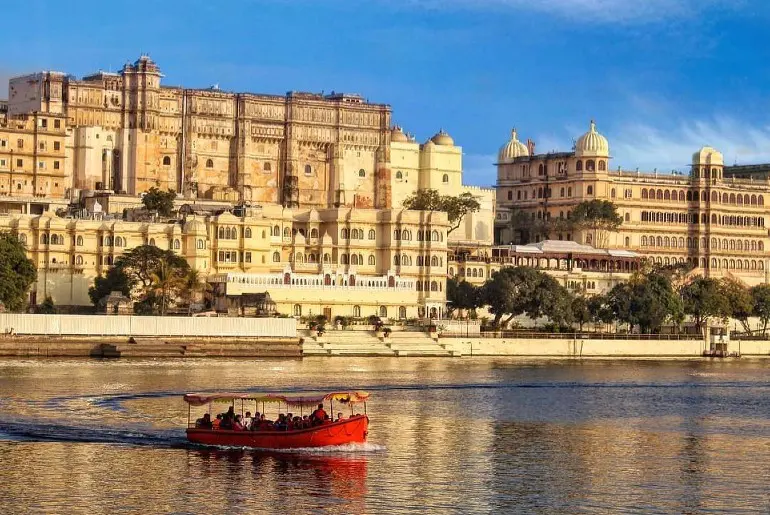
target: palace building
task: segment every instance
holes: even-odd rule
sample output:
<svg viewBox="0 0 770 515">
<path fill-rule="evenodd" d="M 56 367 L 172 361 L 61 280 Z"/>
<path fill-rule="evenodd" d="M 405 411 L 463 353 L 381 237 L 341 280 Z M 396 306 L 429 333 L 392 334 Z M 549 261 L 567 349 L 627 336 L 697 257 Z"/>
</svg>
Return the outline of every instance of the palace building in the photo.
<svg viewBox="0 0 770 515">
<path fill-rule="evenodd" d="M 8 101 L 0 104 L 0 229 L 18 233 L 38 267 L 38 279 L 30 298 L 32 305 L 50 295 L 57 305 L 89 306 L 88 289 L 124 251 L 145 243 L 178 252 L 215 287 L 217 310 L 232 312 L 242 301 L 267 292 L 280 313 L 295 315 L 368 316 L 374 314 L 390 318 L 440 317 L 446 303 L 445 283 L 449 255 L 469 249 L 488 248 L 494 243 L 495 190 L 462 184 L 462 150 L 443 129 L 422 143 L 391 124 L 391 107 L 369 102 L 360 95 L 340 93 L 325 94 L 292 92 L 282 95 L 225 92 L 218 89 L 189 89 L 163 85 L 160 67 L 146 55 L 115 73 L 99 72 L 79 79 L 60 72 L 42 72 L 10 79 Z M 444 213 L 404 210 L 402 202 L 416 191 L 429 187 L 447 195 L 473 194 L 482 210 L 467 216 L 455 230 Z M 164 223 L 134 217 L 144 192 L 153 187 L 176 191 L 177 218 Z"/>
<path fill-rule="evenodd" d="M 767 166 L 744 167 L 725 167 L 721 153 L 714 148 L 704 147 L 693 154 L 689 174 L 612 170 L 609 143 L 592 121 L 589 130 L 578 138 L 572 151 L 537 154 L 533 142 L 522 143 L 514 129 L 509 141 L 499 149 L 497 168 L 497 211 L 495 223 L 495 236 L 498 243 L 527 243 L 548 238 L 568 240 L 604 248 L 630 250 L 659 264 L 689 263 L 699 272 L 712 277 L 736 277 L 750 285 L 768 282 L 768 262 L 765 250 L 770 243 L 766 221 L 768 209 L 765 204 L 770 198 L 770 182 L 766 176 Z M 609 200 L 615 204 L 623 222 L 618 231 L 605 234 L 596 231 L 574 229 L 569 222 L 572 211 L 579 203 L 596 199 Z"/>
</svg>

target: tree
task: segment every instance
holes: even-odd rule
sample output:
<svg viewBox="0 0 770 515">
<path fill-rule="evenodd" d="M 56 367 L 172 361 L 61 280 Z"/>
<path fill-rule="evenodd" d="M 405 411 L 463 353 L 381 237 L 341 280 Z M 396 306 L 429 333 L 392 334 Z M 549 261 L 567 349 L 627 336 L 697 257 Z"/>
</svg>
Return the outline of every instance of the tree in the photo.
<svg viewBox="0 0 770 515">
<path fill-rule="evenodd" d="M 140 294 L 146 293 L 154 283 L 153 277 L 158 275 L 163 262 L 172 268 L 183 270 L 185 274 L 189 268 L 185 259 L 169 250 L 164 250 L 152 245 L 143 245 L 134 248 L 125 253 L 115 261 L 115 267 L 123 270 L 127 275 L 133 286 L 140 288 Z"/>
<path fill-rule="evenodd" d="M 464 193 L 458 196 L 442 195 L 436 190 L 432 189 L 423 189 L 418 191 L 404 200 L 403 204 L 405 208 L 410 210 L 431 211 L 441 211 L 447 213 L 450 229 L 446 232 L 449 234 L 459 227 L 465 215 L 479 211 L 480 205 L 471 193 Z"/>
<path fill-rule="evenodd" d="M 450 312 L 455 309 L 460 310 L 473 310 L 477 308 L 482 304 L 481 299 L 481 293 L 480 288 L 478 288 L 467 281 L 460 281 L 455 278 L 451 278 L 447 282 L 446 288 L 447 296 Z"/>
<path fill-rule="evenodd" d="M 142 202 L 146 209 L 150 211 L 157 211 L 162 216 L 170 216 L 173 210 L 173 204 L 177 194 L 170 188 L 166 193 L 156 187 L 151 187 L 149 191 L 146 192 L 142 198 Z"/>
<path fill-rule="evenodd" d="M 168 305 L 179 296 L 186 283 L 186 278 L 189 273 L 189 267 L 176 267 L 165 259 L 161 259 L 152 275 L 152 296 L 156 299 L 159 304 L 159 310 L 161 315 L 166 315 Z"/>
<path fill-rule="evenodd" d="M 503 316 L 508 315 L 505 324 L 515 317 L 526 313 L 530 318 L 535 319 L 546 316 L 556 325 L 564 325 L 572 319 L 571 308 L 571 294 L 551 276 L 529 267 L 506 267 L 494 273 L 490 279 L 484 284 L 482 297 L 485 304 L 489 306 L 490 312 L 495 315 L 494 324 L 498 326 Z"/>
<path fill-rule="evenodd" d="M 88 289 L 88 294 L 91 301 L 97 307 L 100 301 L 114 291 L 118 291 L 125 296 L 130 296 L 133 285 L 131 280 L 123 269 L 118 267 L 112 266 L 107 272 L 105 276 L 97 276 L 94 281 L 94 285 Z"/>
<path fill-rule="evenodd" d="M 578 324 L 580 332 L 582 331 L 585 323 L 592 321 L 593 317 L 589 307 L 589 301 L 584 296 L 576 295 L 572 300 L 571 305 L 572 317 L 574 322 Z"/>
<path fill-rule="evenodd" d="M 28 289 L 35 281 L 37 277 L 35 264 L 27 258 L 24 245 L 15 234 L 8 233 L 0 233 L 0 302 L 8 311 L 20 311 L 24 306 Z"/>
<path fill-rule="evenodd" d="M 753 302 L 753 312 L 754 316 L 758 317 L 763 325 L 762 334 L 766 334 L 768 324 L 770 321 L 770 285 L 766 284 L 761 284 L 751 288 L 751 295 Z"/>
<path fill-rule="evenodd" d="M 591 230 L 594 234 L 594 246 L 601 248 L 605 248 L 609 241 L 609 232 L 617 231 L 624 219 L 618 214 L 616 206 L 609 200 L 598 200 L 585 201 L 578 204 L 572 212 L 571 220 L 573 227 L 577 230 Z"/>
<path fill-rule="evenodd" d="M 40 305 L 38 305 L 35 311 L 39 314 L 55 314 L 56 310 L 54 302 L 51 296 L 49 294 Z"/>
<path fill-rule="evenodd" d="M 212 288 L 211 286 L 203 277 L 200 270 L 190 268 L 183 278 L 183 282 L 182 287 L 184 295 L 188 304 L 188 312 L 192 313 L 192 307 L 200 295 L 205 300 Z"/>
<path fill-rule="evenodd" d="M 719 281 L 721 290 L 726 299 L 729 310 L 729 316 L 739 321 L 746 332 L 750 332 L 750 328 L 748 320 L 752 315 L 754 310 L 754 301 L 750 290 L 741 283 L 736 280 L 728 278 L 723 278 Z"/>
<path fill-rule="evenodd" d="M 712 278 L 699 277 L 681 288 L 680 293 L 683 304 L 684 312 L 693 318 L 697 330 L 702 331 L 703 326 L 709 319 L 714 318 L 727 319 L 731 314 L 731 309 L 728 298 L 723 291 L 721 282 Z"/>
<path fill-rule="evenodd" d="M 678 324 L 683 318 L 682 302 L 673 290 L 670 280 L 665 276 L 654 273 L 644 275 L 637 275 L 629 282 L 616 285 L 607 295 L 607 308 L 613 313 L 613 318 L 621 322 L 628 323 L 630 329 L 638 325 L 641 333 L 659 332 L 664 322 L 669 319 Z"/>
</svg>

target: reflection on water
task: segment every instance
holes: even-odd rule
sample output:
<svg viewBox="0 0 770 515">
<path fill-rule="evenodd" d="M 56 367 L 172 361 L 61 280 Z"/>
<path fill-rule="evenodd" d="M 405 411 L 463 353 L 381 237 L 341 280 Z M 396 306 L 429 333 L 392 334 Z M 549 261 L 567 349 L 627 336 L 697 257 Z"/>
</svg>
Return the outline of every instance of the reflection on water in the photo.
<svg viewBox="0 0 770 515">
<path fill-rule="evenodd" d="M 763 361 L 717 362 L 533 362 L 493 359 L 369 359 L 226 361 L 0 361 L 0 497 L 15 511 L 50 513 L 262 512 L 282 509 L 291 513 L 472 512 L 476 513 L 537 511 L 551 513 L 662 512 L 687 513 L 735 511 L 768 513 L 770 506 L 766 487 L 770 429 L 770 386 Z M 188 445 L 182 437 L 188 414 L 180 395 L 187 391 L 240 390 L 281 391 L 335 389 L 342 387 L 372 389 L 370 445 L 321 452 L 267 453 L 241 449 L 212 449 Z"/>
</svg>

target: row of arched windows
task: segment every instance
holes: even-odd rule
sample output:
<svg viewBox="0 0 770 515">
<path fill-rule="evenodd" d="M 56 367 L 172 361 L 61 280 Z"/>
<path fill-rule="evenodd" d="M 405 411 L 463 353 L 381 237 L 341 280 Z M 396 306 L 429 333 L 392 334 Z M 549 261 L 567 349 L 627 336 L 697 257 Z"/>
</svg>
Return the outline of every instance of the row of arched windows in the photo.
<svg viewBox="0 0 770 515">
<path fill-rule="evenodd" d="M 127 244 L 127 239 L 120 236 L 110 237 L 112 236 L 105 236 L 102 241 L 103 246 L 125 247 Z"/>
<path fill-rule="evenodd" d="M 764 217 L 729 215 L 722 215 L 712 214 L 710 218 L 707 214 L 703 213 L 699 217 L 697 213 L 657 212 L 647 211 L 641 211 L 641 222 L 668 223 L 695 224 L 699 223 L 704 224 L 710 223 L 715 225 L 753 227 L 764 227 Z"/>
<path fill-rule="evenodd" d="M 680 202 L 712 202 L 733 205 L 740 205 L 763 206 L 764 202 L 763 195 L 749 194 L 723 193 L 712 191 L 710 195 L 705 191 L 695 191 L 652 189 L 643 188 L 641 192 L 642 199 L 647 199 Z"/>
<path fill-rule="evenodd" d="M 443 258 L 436 256 L 416 256 L 416 266 L 432 266 L 434 267 L 439 266 L 443 266 Z"/>
<path fill-rule="evenodd" d="M 680 237 L 656 236 L 641 236 L 640 242 L 641 246 L 659 247 L 664 248 L 698 248 L 716 250 L 747 251 L 748 252 L 764 252 L 764 242 L 760 240 L 737 239 L 717 238 L 711 238 L 710 241 L 706 238 Z"/>
<path fill-rule="evenodd" d="M 340 232 L 341 239 L 346 240 L 364 240 L 364 229 L 356 229 L 358 228 L 351 229 L 343 228 Z M 374 229 L 370 229 L 368 232 L 368 240 L 376 240 L 376 234 Z M 314 237 L 311 232 L 311 237 Z M 317 231 L 314 228 L 313 231 Z"/>
<path fill-rule="evenodd" d="M 597 163 L 591 159 L 585 160 L 585 171 L 594 171 L 597 167 Z M 603 160 L 598 160 L 598 171 L 607 171 L 607 163 Z M 583 171 L 583 161 L 579 159 L 576 163 L 576 171 Z"/>
<path fill-rule="evenodd" d="M 412 260 L 410 256 L 406 255 L 395 255 L 393 259 L 393 262 L 394 266 L 411 266 L 412 264 Z"/>
<path fill-rule="evenodd" d="M 431 291 L 433 292 L 442 291 L 442 284 L 436 281 L 419 281 L 419 279 L 416 283 L 416 291 Z"/>
<path fill-rule="evenodd" d="M 64 244 L 64 236 L 59 234 L 51 234 L 50 236 L 46 234 L 42 234 L 40 238 L 40 244 L 62 245 Z M 23 239 L 21 243 L 25 243 L 25 239 Z"/>
<path fill-rule="evenodd" d="M 233 240 L 238 239 L 239 235 L 239 231 L 237 227 L 225 227 L 219 226 L 217 233 L 218 239 L 223 240 Z M 243 229 L 243 236 L 248 239 L 252 237 L 252 230 L 249 226 Z"/>
</svg>

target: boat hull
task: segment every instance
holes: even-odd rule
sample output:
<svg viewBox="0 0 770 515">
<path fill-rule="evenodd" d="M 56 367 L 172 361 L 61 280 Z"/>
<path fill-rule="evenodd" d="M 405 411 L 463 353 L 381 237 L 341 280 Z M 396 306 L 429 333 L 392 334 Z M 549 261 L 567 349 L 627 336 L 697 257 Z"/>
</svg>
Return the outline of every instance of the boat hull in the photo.
<svg viewBox="0 0 770 515">
<path fill-rule="evenodd" d="M 293 431 L 247 431 L 213 430 L 193 428 L 187 429 L 187 438 L 190 442 L 203 445 L 220 446 L 247 447 L 265 449 L 288 449 L 324 447 L 366 442 L 368 431 L 368 418 L 365 414 L 340 421 L 311 428 Z"/>
</svg>

